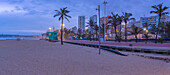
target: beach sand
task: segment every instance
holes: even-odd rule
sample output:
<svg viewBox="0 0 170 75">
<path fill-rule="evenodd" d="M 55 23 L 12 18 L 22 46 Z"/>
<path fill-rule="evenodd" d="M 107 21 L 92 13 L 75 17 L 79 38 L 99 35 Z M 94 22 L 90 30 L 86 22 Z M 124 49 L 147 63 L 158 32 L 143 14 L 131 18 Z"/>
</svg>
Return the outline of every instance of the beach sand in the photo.
<svg viewBox="0 0 170 75">
<path fill-rule="evenodd" d="M 60 42 L 50 42 L 42 40 L 19 40 L 21 41 L 13 40 L 8 40 L 6 41 L 0 41 L 0 75 L 169 75 L 170 73 L 170 63 L 167 63 L 163 61 L 151 59 L 149 59 L 137 56 L 132 55 L 126 56 L 122 56 L 109 52 L 101 50 L 101 55 L 98 54 L 98 48 L 82 47 L 77 45 L 73 45 L 64 43 L 64 45 L 60 45 Z"/>
</svg>

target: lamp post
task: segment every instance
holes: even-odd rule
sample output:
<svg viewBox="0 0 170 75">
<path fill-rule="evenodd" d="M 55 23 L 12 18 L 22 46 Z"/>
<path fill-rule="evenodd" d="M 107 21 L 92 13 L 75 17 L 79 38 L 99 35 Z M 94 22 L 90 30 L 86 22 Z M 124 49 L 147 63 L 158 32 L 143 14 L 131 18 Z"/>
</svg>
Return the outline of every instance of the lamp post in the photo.
<svg viewBox="0 0 170 75">
<path fill-rule="evenodd" d="M 103 39 L 105 42 L 106 39 L 105 34 L 106 36 L 106 21 L 107 23 L 106 19 L 107 21 L 106 12 L 106 7 L 107 1 L 105 1 L 103 2 L 104 6 L 104 32 L 102 33 L 104 33 L 103 37 L 104 35 Z"/>
<path fill-rule="evenodd" d="M 100 43 L 101 45 L 100 38 L 100 5 L 97 6 L 99 7 L 95 10 L 98 10 L 99 20 L 99 34 L 98 38 L 99 42 L 99 56 L 100 54 Z"/>
</svg>

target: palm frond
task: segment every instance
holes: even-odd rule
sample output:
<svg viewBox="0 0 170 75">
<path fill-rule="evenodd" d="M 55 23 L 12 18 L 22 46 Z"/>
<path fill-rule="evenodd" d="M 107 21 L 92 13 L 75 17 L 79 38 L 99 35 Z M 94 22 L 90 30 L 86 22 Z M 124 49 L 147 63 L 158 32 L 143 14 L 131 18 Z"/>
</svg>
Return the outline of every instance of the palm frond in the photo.
<svg viewBox="0 0 170 75">
<path fill-rule="evenodd" d="M 160 11 L 162 8 L 163 3 L 158 5 L 157 6 Z"/>
<path fill-rule="evenodd" d="M 57 14 L 52 17 L 56 18 L 54 17 L 59 16 L 59 14 Z"/>
<path fill-rule="evenodd" d="M 69 13 L 71 11 L 65 10 L 65 13 Z"/>
<path fill-rule="evenodd" d="M 151 7 L 154 9 L 159 10 L 159 8 L 155 5 Z"/>
<path fill-rule="evenodd" d="M 68 18 L 66 16 L 65 19 L 69 22 L 70 22 Z"/>
<path fill-rule="evenodd" d="M 143 31 L 143 29 L 141 29 L 137 32 L 139 33 Z"/>
<path fill-rule="evenodd" d="M 58 10 L 53 10 L 57 12 L 53 17 L 55 17 L 61 15 L 61 12 Z"/>
<path fill-rule="evenodd" d="M 64 11 L 68 8 L 66 7 L 62 9 L 64 10 L 62 11 Z"/>
<path fill-rule="evenodd" d="M 161 14 L 164 14 L 162 15 L 169 14 L 169 12 L 165 12 Z"/>
<path fill-rule="evenodd" d="M 157 13 L 158 15 L 158 11 L 150 11 L 150 13 Z"/>
<path fill-rule="evenodd" d="M 168 9 L 168 8 L 170 8 L 165 6 L 162 10 L 162 12 Z"/>
<path fill-rule="evenodd" d="M 66 14 L 64 14 L 65 16 L 70 18 L 72 17 Z"/>
<path fill-rule="evenodd" d="M 59 12 L 61 11 L 58 10 L 53 10 Z"/>
<path fill-rule="evenodd" d="M 135 18 L 131 18 L 128 20 L 135 20 Z"/>
<path fill-rule="evenodd" d="M 113 15 L 114 15 L 112 11 L 111 13 Z"/>
<path fill-rule="evenodd" d="M 60 16 L 59 18 L 59 22 L 61 20 L 62 16 Z"/>
</svg>

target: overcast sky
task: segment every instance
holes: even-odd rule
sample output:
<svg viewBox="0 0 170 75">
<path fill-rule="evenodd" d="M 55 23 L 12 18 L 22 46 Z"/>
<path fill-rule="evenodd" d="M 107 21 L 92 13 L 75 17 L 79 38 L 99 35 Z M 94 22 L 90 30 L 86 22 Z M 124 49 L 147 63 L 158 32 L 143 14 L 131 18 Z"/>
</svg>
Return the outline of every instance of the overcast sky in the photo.
<svg viewBox="0 0 170 75">
<path fill-rule="evenodd" d="M 102 3 L 104 0 L 0 0 L 0 34 L 36 34 L 45 32 L 50 27 L 55 27 L 56 29 L 60 29 L 60 21 L 58 21 L 58 17 L 54 18 L 53 17 L 53 16 L 56 12 L 54 10 L 65 7 L 68 7 L 68 11 L 69 9 L 70 11 L 69 15 L 73 17 L 70 20 L 71 22 L 64 21 L 66 27 L 69 28 L 73 27 L 74 26 L 78 26 L 78 16 L 86 16 L 86 20 L 88 20 L 90 16 L 97 14 L 97 11 L 95 10 L 100 3 L 101 7 L 101 16 L 103 16 L 103 5 Z M 170 3 L 170 0 L 106 0 L 108 2 L 107 7 L 107 15 L 110 15 L 111 12 L 120 14 L 121 16 L 122 14 L 122 12 L 129 12 L 133 14 L 133 17 L 137 19 L 138 20 L 145 15 L 146 16 L 151 16 L 150 11 L 154 9 L 151 8 L 152 5 L 156 5 L 162 3 L 167 6 L 169 7 Z M 166 11 L 170 12 L 170 8 Z"/>
</svg>

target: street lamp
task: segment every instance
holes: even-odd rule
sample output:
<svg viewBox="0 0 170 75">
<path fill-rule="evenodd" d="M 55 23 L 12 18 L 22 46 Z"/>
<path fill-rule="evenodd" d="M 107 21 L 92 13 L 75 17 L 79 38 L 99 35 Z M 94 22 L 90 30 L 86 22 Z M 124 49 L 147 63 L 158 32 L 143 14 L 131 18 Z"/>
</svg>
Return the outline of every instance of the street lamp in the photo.
<svg viewBox="0 0 170 75">
<path fill-rule="evenodd" d="M 64 25 L 66 24 L 62 24 L 62 27 L 66 26 Z"/>
<path fill-rule="evenodd" d="M 105 41 L 106 39 L 106 35 L 105 37 L 106 31 L 106 26 L 107 18 L 105 18 L 106 16 L 106 7 L 107 1 L 105 1 L 103 2 L 104 6 L 104 35 L 102 36 L 104 36 L 103 40 Z M 99 21 L 99 23 L 100 23 L 100 22 Z"/>
<path fill-rule="evenodd" d="M 144 28 L 144 31 L 146 31 L 146 28 Z"/>
<path fill-rule="evenodd" d="M 149 31 L 145 28 L 144 29 L 144 30 L 147 34 Z"/>
<path fill-rule="evenodd" d="M 100 43 L 101 45 L 100 38 L 100 5 L 97 6 L 99 7 L 95 10 L 98 10 L 99 20 L 99 34 L 98 38 L 99 42 L 99 56 L 100 54 Z"/>
<path fill-rule="evenodd" d="M 146 34 L 147 33 L 150 31 L 146 30 Z"/>
<path fill-rule="evenodd" d="M 49 27 L 49 31 L 53 30 L 51 29 L 53 28 Z"/>
</svg>

